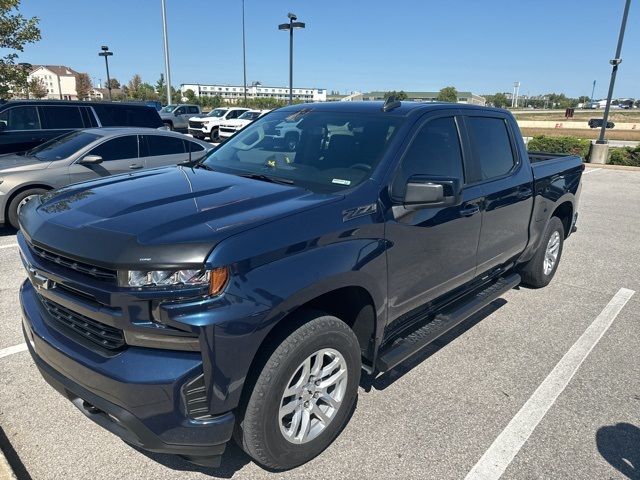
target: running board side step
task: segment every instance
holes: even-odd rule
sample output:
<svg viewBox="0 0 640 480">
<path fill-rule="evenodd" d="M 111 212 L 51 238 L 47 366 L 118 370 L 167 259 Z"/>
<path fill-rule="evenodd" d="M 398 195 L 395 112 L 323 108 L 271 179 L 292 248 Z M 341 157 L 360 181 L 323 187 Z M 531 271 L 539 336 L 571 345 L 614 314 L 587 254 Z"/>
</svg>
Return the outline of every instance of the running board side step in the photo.
<svg viewBox="0 0 640 480">
<path fill-rule="evenodd" d="M 411 333 L 405 337 L 401 337 L 382 350 L 379 355 L 376 362 L 376 370 L 380 373 L 387 372 L 405 360 L 414 355 L 439 337 L 501 296 L 508 291 L 520 284 L 521 278 L 519 274 L 514 273 L 505 277 L 501 277 L 493 283 L 469 297 L 461 304 L 437 314 L 434 319 Z"/>
</svg>

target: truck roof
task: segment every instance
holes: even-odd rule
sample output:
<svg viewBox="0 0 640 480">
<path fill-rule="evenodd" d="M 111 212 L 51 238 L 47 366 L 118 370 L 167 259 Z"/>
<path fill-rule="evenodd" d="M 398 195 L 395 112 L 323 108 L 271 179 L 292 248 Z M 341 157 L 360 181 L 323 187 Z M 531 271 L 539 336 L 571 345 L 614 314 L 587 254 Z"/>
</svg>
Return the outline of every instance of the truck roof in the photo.
<svg viewBox="0 0 640 480">
<path fill-rule="evenodd" d="M 365 113 L 382 113 L 382 108 L 386 102 L 380 101 L 359 101 L 347 102 L 336 101 L 332 102 L 310 103 L 299 104 L 282 107 L 281 110 L 299 111 L 305 109 L 311 109 L 325 111 Z M 495 108 L 476 105 L 441 102 L 425 102 L 401 101 L 399 106 L 388 111 L 385 114 L 397 116 L 408 116 L 431 110 L 446 109 L 496 111 L 504 112 L 504 110 Z"/>
</svg>

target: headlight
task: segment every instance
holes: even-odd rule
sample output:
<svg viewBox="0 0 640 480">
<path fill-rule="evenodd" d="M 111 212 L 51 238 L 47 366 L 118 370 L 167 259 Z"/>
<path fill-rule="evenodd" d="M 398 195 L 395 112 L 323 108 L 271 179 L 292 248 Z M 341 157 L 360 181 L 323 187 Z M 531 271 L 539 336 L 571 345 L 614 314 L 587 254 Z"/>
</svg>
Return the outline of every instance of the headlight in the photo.
<svg viewBox="0 0 640 480">
<path fill-rule="evenodd" d="M 156 270 L 152 271 L 142 270 L 132 270 L 124 272 L 122 286 L 131 287 L 158 287 L 181 286 L 209 286 L 209 293 L 213 295 L 220 293 L 226 284 L 228 279 L 228 268 L 222 267 L 211 270 L 199 269 L 171 270 Z"/>
</svg>

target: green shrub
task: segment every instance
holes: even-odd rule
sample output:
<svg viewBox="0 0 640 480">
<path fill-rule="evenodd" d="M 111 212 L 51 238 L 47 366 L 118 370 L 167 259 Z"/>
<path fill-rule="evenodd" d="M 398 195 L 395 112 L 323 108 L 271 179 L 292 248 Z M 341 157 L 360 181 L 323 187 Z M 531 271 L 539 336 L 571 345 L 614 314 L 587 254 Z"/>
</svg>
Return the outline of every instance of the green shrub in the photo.
<svg viewBox="0 0 640 480">
<path fill-rule="evenodd" d="M 578 155 L 584 159 L 588 154 L 590 146 L 590 140 L 582 139 L 571 136 L 553 136 L 539 135 L 534 137 L 528 142 L 527 149 L 530 151 L 536 152 L 559 153 Z"/>
<path fill-rule="evenodd" d="M 610 154 L 609 163 L 616 165 L 623 165 L 640 167 L 640 145 L 633 148 L 629 147 L 615 148 L 610 148 Z"/>
</svg>

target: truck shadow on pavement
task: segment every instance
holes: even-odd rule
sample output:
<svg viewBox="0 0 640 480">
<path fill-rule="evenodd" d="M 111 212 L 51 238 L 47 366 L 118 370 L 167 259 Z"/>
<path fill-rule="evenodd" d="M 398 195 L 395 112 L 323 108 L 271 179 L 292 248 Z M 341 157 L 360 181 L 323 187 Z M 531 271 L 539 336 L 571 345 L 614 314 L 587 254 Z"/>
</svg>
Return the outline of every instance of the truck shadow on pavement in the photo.
<svg viewBox="0 0 640 480">
<path fill-rule="evenodd" d="M 367 393 L 373 388 L 377 390 L 383 390 L 408 373 L 414 368 L 454 340 L 472 328 L 478 323 L 496 311 L 507 303 L 505 299 L 499 298 L 494 301 L 428 345 L 420 352 L 403 362 L 398 366 L 376 378 L 364 374 L 361 379 L 360 385 Z"/>
<path fill-rule="evenodd" d="M 17 234 L 16 230 L 11 227 L 3 226 L 5 227 L 0 227 L 0 238 L 3 237 L 12 236 Z"/>
<path fill-rule="evenodd" d="M 615 425 L 601 427 L 596 434 L 596 443 L 599 452 L 606 461 L 629 479 L 640 480 L 640 428 L 628 423 L 619 423 Z"/>
</svg>

